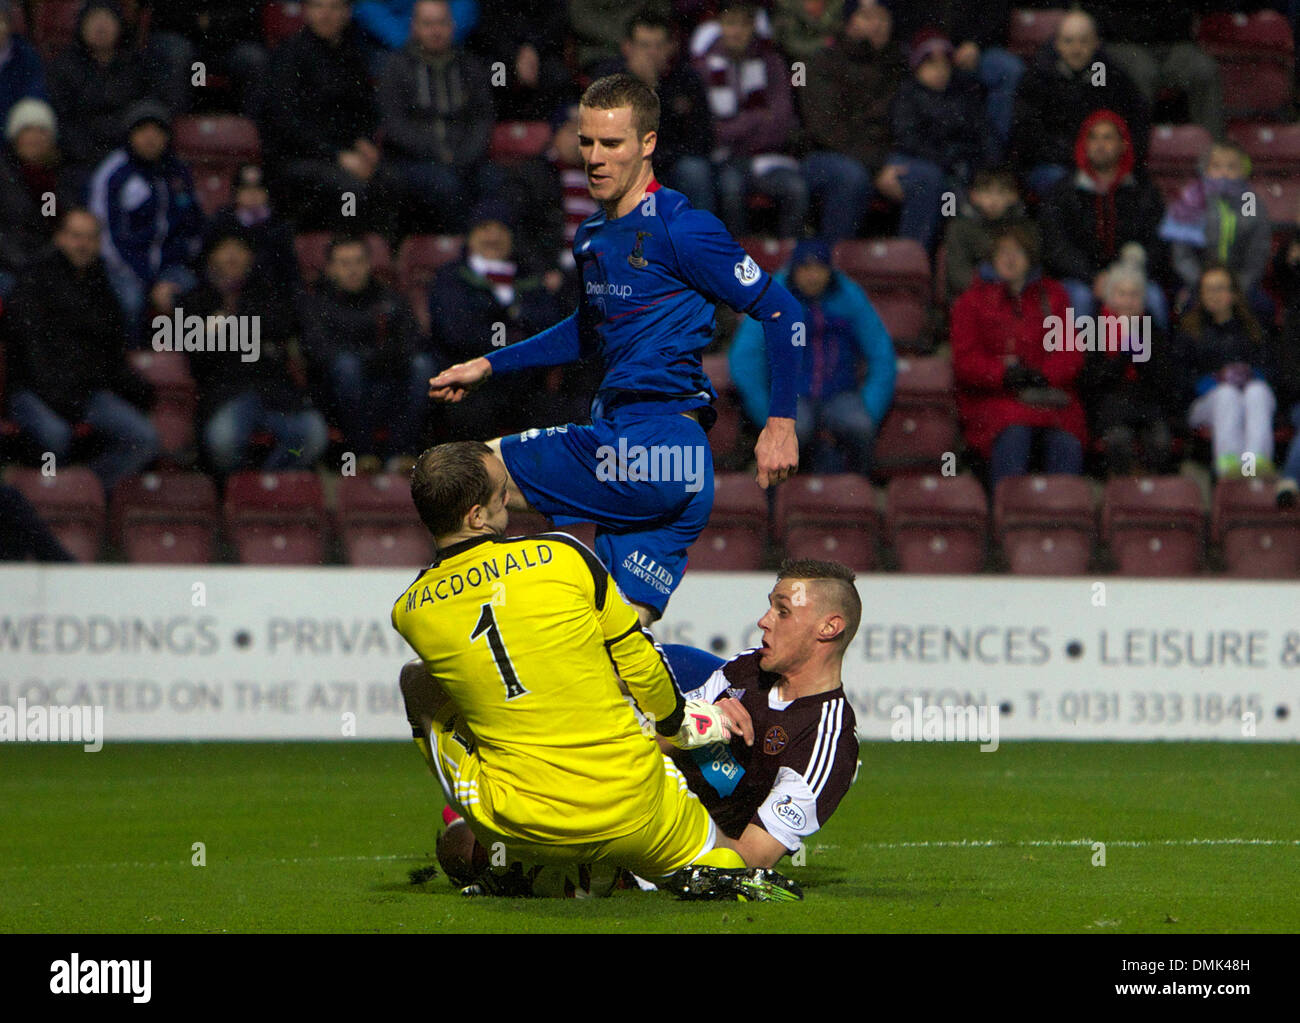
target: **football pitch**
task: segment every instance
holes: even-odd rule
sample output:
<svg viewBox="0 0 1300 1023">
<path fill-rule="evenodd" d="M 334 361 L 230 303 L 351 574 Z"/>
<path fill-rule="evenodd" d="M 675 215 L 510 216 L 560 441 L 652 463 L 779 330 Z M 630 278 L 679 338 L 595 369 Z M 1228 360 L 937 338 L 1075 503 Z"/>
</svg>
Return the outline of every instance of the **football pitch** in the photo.
<svg viewBox="0 0 1300 1023">
<path fill-rule="evenodd" d="M 806 890 L 801 904 L 679 903 L 664 894 L 620 891 L 603 900 L 515 900 L 461 897 L 441 875 L 414 886 L 407 873 L 432 862 L 442 797 L 412 745 L 400 743 L 112 744 L 91 755 L 71 745 L 5 745 L 0 758 L 0 931 L 53 933 L 370 932 L 665 932 L 1231 933 L 1300 931 L 1300 783 L 1295 745 L 1239 743 L 1005 743 L 991 754 L 969 744 L 863 743 L 859 778 L 832 820 L 809 843 L 805 865 L 782 865 Z"/>
</svg>

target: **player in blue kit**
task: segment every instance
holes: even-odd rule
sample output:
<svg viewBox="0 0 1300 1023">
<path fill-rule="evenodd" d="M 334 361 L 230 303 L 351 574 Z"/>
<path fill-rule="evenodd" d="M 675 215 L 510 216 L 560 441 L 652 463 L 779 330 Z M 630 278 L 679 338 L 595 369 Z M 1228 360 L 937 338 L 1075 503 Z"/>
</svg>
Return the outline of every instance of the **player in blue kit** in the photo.
<svg viewBox="0 0 1300 1023">
<path fill-rule="evenodd" d="M 578 309 L 568 318 L 527 340 L 449 368 L 430 380 L 430 398 L 455 403 L 492 374 L 567 364 L 598 352 L 606 372 L 592 404 L 590 425 L 555 426 L 490 441 L 508 468 L 511 510 L 537 510 L 559 525 L 589 521 L 597 523 L 596 552 L 645 625 L 659 618 L 685 567 L 686 551 L 707 523 L 713 502 L 712 458 L 706 434 L 717 416 L 711 406 L 716 395 L 702 367 L 701 354 L 714 336 L 714 304 L 720 300 L 763 324 L 771 385 L 770 414 L 755 447 L 758 483 L 767 488 L 798 469 L 798 447 L 794 429 L 799 365 L 804 351 L 800 304 L 749 257 L 714 215 L 692 208 L 685 196 L 656 182 L 651 161 L 657 141 L 659 102 L 653 90 L 628 74 L 597 79 L 584 93 L 579 108 L 579 144 L 586 165 L 589 191 L 602 207 L 577 230 L 572 251 L 583 280 Z"/>
</svg>

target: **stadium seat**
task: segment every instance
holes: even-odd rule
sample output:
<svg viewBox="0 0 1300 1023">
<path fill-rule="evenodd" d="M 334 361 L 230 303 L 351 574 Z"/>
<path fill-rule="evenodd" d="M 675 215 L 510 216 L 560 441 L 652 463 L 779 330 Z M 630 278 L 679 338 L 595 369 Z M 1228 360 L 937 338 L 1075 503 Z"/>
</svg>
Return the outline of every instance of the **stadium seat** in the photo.
<svg viewBox="0 0 1300 1023">
<path fill-rule="evenodd" d="M 838 243 L 833 250 L 833 263 L 866 291 L 898 349 L 924 352 L 930 343 L 928 327 L 929 303 L 932 296 L 932 282 L 929 259 L 923 247 L 912 239 L 849 240 Z"/>
<path fill-rule="evenodd" d="M 872 474 L 886 480 L 895 476 L 931 473 L 940 468 L 945 455 L 957 451 L 959 426 L 955 404 L 904 405 L 893 408 L 887 413 L 876 436 L 872 457 Z"/>
<path fill-rule="evenodd" d="M 760 267 L 769 273 L 774 273 L 784 268 L 792 255 L 795 244 L 793 239 L 779 239 L 752 236 L 739 239 L 741 245 Z"/>
<path fill-rule="evenodd" d="M 945 356 L 920 357 L 914 356 L 900 356 L 897 360 L 894 406 L 913 407 L 928 405 L 950 405 L 954 399 L 954 376 L 950 359 Z"/>
<path fill-rule="evenodd" d="M 105 495 L 98 477 L 88 468 L 81 466 L 57 467 L 53 475 L 46 476 L 40 469 L 17 467 L 8 472 L 7 482 L 21 491 L 66 549 L 79 562 L 92 563 L 98 558 L 105 534 Z"/>
<path fill-rule="evenodd" d="M 708 434 L 711 451 L 716 468 L 732 468 L 732 460 L 744 454 L 737 451 L 743 425 L 743 414 L 740 396 L 730 379 L 727 355 L 715 354 L 703 356 L 703 368 L 718 395 L 718 399 L 713 406 L 719 417 Z"/>
<path fill-rule="evenodd" d="M 1063 9 L 1013 9 L 1009 27 L 1007 48 L 1016 55 L 1027 60 L 1031 59 L 1039 48 L 1055 35 L 1058 26 L 1068 12 Z"/>
<path fill-rule="evenodd" d="M 1082 477 L 1071 475 L 1027 475 L 1000 480 L 994 493 L 994 529 L 1006 555 L 1013 574 L 1040 575 L 1078 575 L 1087 571 L 1096 530 L 1095 514 L 1090 483 Z"/>
<path fill-rule="evenodd" d="M 370 475 L 346 476 L 340 479 L 336 497 L 336 521 L 346 563 L 357 566 L 416 566 L 429 564 L 433 560 L 434 549 L 432 537 L 420 519 L 412 502 L 407 479 L 396 472 Z"/>
<path fill-rule="evenodd" d="M 1200 491 L 1194 480 L 1184 476 L 1118 477 L 1108 481 L 1103 494 L 1102 515 L 1102 537 L 1109 547 L 1121 574 L 1154 577 L 1195 575 L 1200 569 L 1204 557 L 1205 518 Z"/>
<path fill-rule="evenodd" d="M 551 142 L 552 131 L 548 121 L 508 121 L 496 124 L 493 130 L 488 151 L 488 158 L 491 162 L 506 164 L 516 163 L 539 156 L 545 151 Z"/>
<path fill-rule="evenodd" d="M 1259 197 L 1264 205 L 1273 224 L 1279 228 L 1295 223 L 1300 209 L 1300 177 L 1265 178 L 1259 177 L 1255 182 Z"/>
<path fill-rule="evenodd" d="M 163 451 L 171 455 L 188 448 L 194 443 L 194 419 L 197 403 L 196 386 L 190 374 L 188 360 L 185 354 L 180 352 L 156 352 L 147 349 L 129 353 L 128 359 L 133 368 L 152 383 L 156 389 L 157 401 L 149 417 L 159 433 Z"/>
<path fill-rule="evenodd" d="M 924 475 L 891 480 L 886 491 L 885 523 L 900 570 L 906 573 L 969 574 L 979 572 L 985 560 L 988 530 L 988 510 L 984 490 L 972 475 L 950 476 Z"/>
<path fill-rule="evenodd" d="M 746 526 L 765 532 L 768 524 L 768 492 L 759 486 L 752 474 L 744 472 L 723 472 L 714 474 L 714 500 L 709 524 L 713 526 Z"/>
<path fill-rule="evenodd" d="M 129 562 L 149 564 L 206 564 L 213 560 L 219 517 L 216 488 L 210 478 L 200 473 L 146 473 L 123 481 L 115 488 L 110 505 L 110 531 L 114 544 L 122 548 Z"/>
<path fill-rule="evenodd" d="M 299 31 L 304 25 L 304 16 L 301 2 L 277 2 L 273 0 L 265 5 L 262 12 L 262 26 L 264 39 L 268 48 L 274 48 L 285 39 Z"/>
<path fill-rule="evenodd" d="M 464 237 L 455 235 L 411 235 L 404 239 L 398 251 L 396 266 L 398 285 L 405 293 L 416 287 L 427 290 L 430 280 L 443 265 L 459 259 L 463 250 Z"/>
<path fill-rule="evenodd" d="M 1213 494 L 1212 535 L 1214 542 L 1221 545 L 1228 575 L 1255 578 L 1294 578 L 1300 574 L 1300 509 L 1281 510 L 1276 507 L 1272 480 L 1252 479 L 1220 479 Z"/>
<path fill-rule="evenodd" d="M 261 157 L 261 145 L 256 123 L 247 117 L 225 114 L 221 115 L 189 115 L 176 118 L 173 127 L 173 142 L 176 154 L 193 168 L 228 168 L 231 174 L 240 163 L 259 161 Z"/>
<path fill-rule="evenodd" d="M 1291 28 L 1285 17 L 1273 10 L 1263 10 L 1251 14 L 1219 12 L 1207 14 L 1200 19 L 1197 41 L 1219 64 L 1227 117 L 1233 119 L 1261 115 L 1272 115 L 1285 113 L 1291 102 L 1294 42 Z"/>
<path fill-rule="evenodd" d="M 875 493 L 866 477 L 850 473 L 830 475 L 796 475 L 777 487 L 775 503 L 775 533 L 788 558 L 815 558 L 841 561 L 856 571 L 873 571 L 877 565 L 877 542 L 881 531 Z"/>
<path fill-rule="evenodd" d="M 321 480 L 315 473 L 304 469 L 279 472 L 239 472 L 230 477 L 227 484 L 224 510 L 227 534 L 235 547 L 238 560 L 246 564 L 290 565 L 319 565 L 325 560 L 328 523 Z"/>
<path fill-rule="evenodd" d="M 1157 125 L 1151 131 L 1147 162 L 1148 173 L 1166 201 L 1173 200 L 1190 180 L 1197 177 L 1200 157 L 1208 150 L 1212 140 L 1208 131 L 1199 125 L 1186 124 L 1182 125 Z"/>
<path fill-rule="evenodd" d="M 688 548 L 687 559 L 688 569 L 698 571 L 758 571 L 762 569 L 765 540 L 764 533 L 750 526 L 740 525 L 710 526 L 704 529 L 699 538 Z"/>
<path fill-rule="evenodd" d="M 79 11 L 83 0 L 42 0 L 36 6 L 32 28 L 32 41 L 47 61 L 71 44 L 74 39 Z"/>
<path fill-rule="evenodd" d="M 328 248 L 332 235 L 328 232 L 307 232 L 294 237 L 295 250 L 303 283 L 309 286 L 314 284 L 322 274 L 328 261 Z M 370 256 L 373 275 L 383 283 L 392 286 L 395 282 L 395 272 L 390 249 L 387 242 L 381 235 L 373 232 L 365 235 L 365 242 Z"/>
<path fill-rule="evenodd" d="M 1287 177 L 1300 173 L 1300 125 L 1294 123 L 1276 124 L 1249 123 L 1231 125 L 1227 134 L 1247 152 L 1251 160 L 1251 176 L 1264 176 Z"/>
</svg>

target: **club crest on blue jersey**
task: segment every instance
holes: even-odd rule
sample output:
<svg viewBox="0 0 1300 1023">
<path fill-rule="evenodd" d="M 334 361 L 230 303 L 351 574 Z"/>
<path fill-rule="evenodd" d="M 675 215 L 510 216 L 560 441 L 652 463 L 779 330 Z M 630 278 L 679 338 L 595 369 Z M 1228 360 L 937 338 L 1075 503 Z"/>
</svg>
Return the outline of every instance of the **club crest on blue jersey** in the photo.
<svg viewBox="0 0 1300 1023">
<path fill-rule="evenodd" d="M 628 257 L 628 263 L 633 267 L 637 269 L 643 269 L 648 265 L 648 261 L 642 254 L 642 247 L 644 239 L 652 237 L 652 233 L 647 231 L 636 231 L 636 243 L 633 250 Z"/>
</svg>

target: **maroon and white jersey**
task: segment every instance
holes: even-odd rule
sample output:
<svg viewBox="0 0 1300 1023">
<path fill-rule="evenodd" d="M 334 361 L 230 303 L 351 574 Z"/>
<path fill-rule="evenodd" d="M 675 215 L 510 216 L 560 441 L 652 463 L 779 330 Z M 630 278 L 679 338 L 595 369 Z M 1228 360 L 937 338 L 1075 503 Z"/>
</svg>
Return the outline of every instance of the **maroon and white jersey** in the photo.
<svg viewBox="0 0 1300 1023">
<path fill-rule="evenodd" d="M 854 779 L 858 763 L 855 716 L 842 688 L 785 702 L 777 698 L 777 675 L 759 669 L 759 650 L 749 650 L 727 661 L 699 688 L 685 694 L 686 698 L 713 702 L 727 695 L 739 700 L 754 720 L 754 745 L 748 747 L 741 738 L 695 750 L 674 752 L 673 760 L 723 832 L 735 840 L 753 822 L 792 851 L 821 827 L 838 805 Z"/>
</svg>

